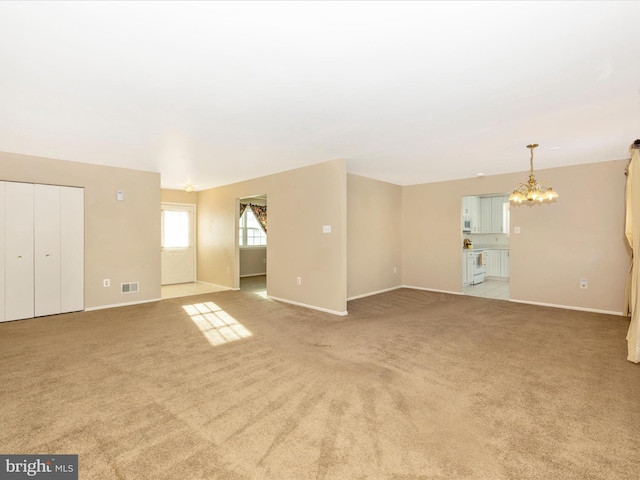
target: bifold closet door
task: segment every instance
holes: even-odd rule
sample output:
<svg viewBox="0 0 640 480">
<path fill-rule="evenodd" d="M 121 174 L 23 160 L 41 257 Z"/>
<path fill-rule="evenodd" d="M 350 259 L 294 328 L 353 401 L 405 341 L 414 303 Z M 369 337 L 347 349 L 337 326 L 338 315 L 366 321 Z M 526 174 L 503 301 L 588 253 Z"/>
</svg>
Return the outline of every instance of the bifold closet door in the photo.
<svg viewBox="0 0 640 480">
<path fill-rule="evenodd" d="M 5 320 L 14 320 L 34 317 L 34 185 L 21 183 L 5 182 Z"/>
<path fill-rule="evenodd" d="M 35 228 L 35 317 L 82 310 L 84 306 L 84 192 L 81 188 L 43 185 L 35 185 L 34 229 Z"/>
<path fill-rule="evenodd" d="M 60 187 L 61 215 L 60 219 L 61 237 L 61 273 L 60 278 L 61 286 L 60 305 L 62 313 L 84 310 L 84 188 Z"/>
<path fill-rule="evenodd" d="M 35 317 L 56 314 L 61 312 L 61 228 L 60 224 L 61 214 L 61 200 L 60 187 L 56 186 L 35 184 L 34 197 L 34 233 L 35 279 L 34 283 Z"/>
</svg>

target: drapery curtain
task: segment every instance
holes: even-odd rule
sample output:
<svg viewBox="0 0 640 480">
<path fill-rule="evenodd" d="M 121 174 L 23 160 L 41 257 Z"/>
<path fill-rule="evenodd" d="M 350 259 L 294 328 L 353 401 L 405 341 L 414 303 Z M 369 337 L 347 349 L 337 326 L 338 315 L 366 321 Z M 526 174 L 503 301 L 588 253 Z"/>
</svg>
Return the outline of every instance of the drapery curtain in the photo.
<svg viewBox="0 0 640 480">
<path fill-rule="evenodd" d="M 247 204 L 240 203 L 239 216 L 239 218 L 241 218 L 247 206 Z"/>
<path fill-rule="evenodd" d="M 259 205 L 249 204 L 240 203 L 239 216 L 241 218 L 247 206 L 249 206 L 254 215 L 258 221 L 261 227 L 265 234 L 267 233 L 267 207 Z"/>
<path fill-rule="evenodd" d="M 627 178 L 625 196 L 626 217 L 625 222 L 625 234 L 632 251 L 631 269 L 627 282 L 627 287 L 625 297 L 625 309 L 631 316 L 630 326 L 626 337 L 628 344 L 628 360 L 635 363 L 640 363 L 640 308 L 638 290 L 640 283 L 640 262 L 638 258 L 640 251 L 640 149 L 632 147 L 632 156 L 627 171 Z M 640 141 L 636 141 L 636 145 L 640 147 Z"/>
<path fill-rule="evenodd" d="M 267 233 L 267 207 L 258 205 L 249 204 L 250 207 L 255 216 L 262 228 L 265 233 Z"/>
</svg>

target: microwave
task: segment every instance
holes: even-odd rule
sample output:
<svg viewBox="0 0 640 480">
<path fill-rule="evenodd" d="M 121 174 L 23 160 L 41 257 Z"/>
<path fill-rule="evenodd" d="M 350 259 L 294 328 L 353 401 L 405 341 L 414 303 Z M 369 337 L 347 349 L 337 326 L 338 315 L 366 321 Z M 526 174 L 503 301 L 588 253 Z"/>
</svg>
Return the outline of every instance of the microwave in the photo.
<svg viewBox="0 0 640 480">
<path fill-rule="evenodd" d="M 472 221 L 470 216 L 468 215 L 463 215 L 462 218 L 462 229 L 463 233 L 470 233 L 472 230 Z"/>
</svg>

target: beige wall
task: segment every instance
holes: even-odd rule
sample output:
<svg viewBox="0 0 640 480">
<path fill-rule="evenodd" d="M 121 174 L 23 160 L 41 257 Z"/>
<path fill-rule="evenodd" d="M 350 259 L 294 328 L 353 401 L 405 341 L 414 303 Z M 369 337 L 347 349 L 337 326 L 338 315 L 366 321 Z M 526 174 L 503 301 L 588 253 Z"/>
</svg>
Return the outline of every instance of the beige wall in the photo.
<svg viewBox="0 0 640 480">
<path fill-rule="evenodd" d="M 161 191 L 161 202 L 166 203 L 187 204 L 191 204 L 196 205 L 197 201 L 197 192 L 187 192 L 183 190 L 163 189 Z"/>
<path fill-rule="evenodd" d="M 461 293 L 461 252 L 460 209 L 462 196 L 506 192 L 525 179 L 527 172 L 404 187 L 346 174 L 346 160 L 337 160 L 192 194 L 179 191 L 160 190 L 160 175 L 153 173 L 0 152 L 0 180 L 80 186 L 85 188 L 85 308 L 92 308 L 160 298 L 160 201 L 198 204 L 198 279 L 237 288 L 239 284 L 239 250 L 237 246 L 237 218 L 238 198 L 267 193 L 269 202 L 268 295 L 340 314 L 346 311 L 346 298 L 381 290 L 402 285 Z M 631 257 L 623 237 L 625 168 L 628 161 L 624 160 L 538 171 L 536 176 L 549 180 L 561 196 L 555 205 L 511 207 L 510 278 L 511 299 L 618 313 L 623 311 L 624 287 Z M 119 283 L 140 281 L 139 294 L 119 294 Z M 125 191 L 125 202 L 116 202 L 115 190 Z M 579 289 L 580 278 L 588 279 L 589 289 Z M 322 234 L 322 225 L 332 225 L 332 234 Z M 111 278 L 111 288 L 102 287 L 102 278 Z M 520 226 L 522 234 L 513 235 L 513 227 Z M 378 213 L 375 217 L 368 216 L 373 206 Z M 302 285 L 296 285 L 296 277 L 302 277 Z M 598 191 L 592 199 L 587 192 Z"/>
<path fill-rule="evenodd" d="M 240 276 L 246 276 L 262 274 L 266 274 L 266 263 L 267 247 L 251 247 L 249 248 L 240 248 L 240 261 L 239 265 L 240 271 Z"/>
<path fill-rule="evenodd" d="M 126 303 L 160 299 L 160 174 L 139 171 L 0 152 L 0 180 L 84 187 L 85 209 L 85 309 Z M 140 281 L 139 293 L 120 294 L 120 283 Z M 125 202 L 116 201 L 116 190 L 125 191 Z M 102 281 L 106 278 L 111 279 L 111 287 L 103 288 Z"/>
<path fill-rule="evenodd" d="M 510 297 L 515 300 L 619 313 L 623 311 L 624 291 L 631 256 L 624 241 L 624 197 L 626 160 L 621 160 L 536 171 L 537 179 L 547 179 L 561 196 L 555 204 L 511 207 L 510 262 Z M 462 237 L 460 225 L 461 197 L 467 195 L 498 193 L 512 190 L 518 182 L 526 181 L 527 172 L 502 175 L 403 187 L 403 281 L 404 285 L 461 293 L 461 255 Z M 588 279 L 588 289 L 579 289 L 581 278 Z M 521 234 L 512 233 L 517 225 L 521 228 Z"/>
<path fill-rule="evenodd" d="M 267 292 L 269 296 L 337 313 L 346 313 L 346 160 L 335 160 L 234 184 L 198 192 L 197 214 L 198 232 L 198 280 L 236 288 L 239 284 L 239 250 L 237 246 L 238 208 L 239 198 L 263 194 L 268 195 L 268 236 L 267 263 L 268 267 Z M 329 234 L 321 233 L 323 225 L 331 225 L 333 231 Z M 296 277 L 302 277 L 302 285 L 296 285 Z"/>
<path fill-rule="evenodd" d="M 349 174 L 347 178 L 347 256 L 348 262 L 347 297 L 352 298 L 401 286 L 402 272 L 402 187 L 388 183 Z"/>
</svg>

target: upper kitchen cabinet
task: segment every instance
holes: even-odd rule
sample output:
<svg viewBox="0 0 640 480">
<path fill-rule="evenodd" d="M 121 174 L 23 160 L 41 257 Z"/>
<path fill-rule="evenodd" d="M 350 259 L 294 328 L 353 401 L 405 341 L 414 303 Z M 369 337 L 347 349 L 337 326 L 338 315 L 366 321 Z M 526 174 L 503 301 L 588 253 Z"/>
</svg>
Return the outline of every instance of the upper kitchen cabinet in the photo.
<svg viewBox="0 0 640 480">
<path fill-rule="evenodd" d="M 509 204 L 508 197 L 502 196 L 495 197 L 491 197 L 492 225 L 492 233 L 508 233 Z"/>
<path fill-rule="evenodd" d="M 480 213 L 480 198 L 476 196 L 465 196 L 462 200 L 462 216 L 471 219 L 471 229 L 469 233 L 480 233 L 481 229 L 480 224 L 481 224 Z"/>
<path fill-rule="evenodd" d="M 480 233 L 493 233 L 492 212 L 492 206 L 491 197 L 480 197 L 481 216 Z"/>
<path fill-rule="evenodd" d="M 503 195 L 480 197 L 481 218 L 480 233 L 508 233 L 509 229 L 509 203 L 508 196 Z"/>
</svg>

